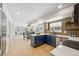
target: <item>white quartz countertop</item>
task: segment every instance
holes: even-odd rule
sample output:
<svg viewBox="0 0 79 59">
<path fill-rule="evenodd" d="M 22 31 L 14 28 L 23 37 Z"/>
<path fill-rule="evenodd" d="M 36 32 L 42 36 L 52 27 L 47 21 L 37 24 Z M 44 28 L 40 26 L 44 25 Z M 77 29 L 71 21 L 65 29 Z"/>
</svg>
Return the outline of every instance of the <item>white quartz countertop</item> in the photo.
<svg viewBox="0 0 79 59">
<path fill-rule="evenodd" d="M 76 50 L 63 45 L 59 45 L 59 46 L 55 48 L 55 49 L 51 51 L 51 54 L 57 56 L 79 56 L 79 50 Z"/>
<path fill-rule="evenodd" d="M 68 40 L 78 41 L 79 43 L 79 37 L 69 37 Z"/>
<path fill-rule="evenodd" d="M 54 36 L 60 37 L 64 37 L 69 38 L 69 36 L 63 35 L 56 35 Z"/>
<path fill-rule="evenodd" d="M 49 35 L 51 34 L 43 33 L 41 34 L 32 34 L 32 36 L 36 36 L 45 35 Z"/>
<path fill-rule="evenodd" d="M 63 37 L 69 38 L 68 37 L 70 36 L 62 35 L 51 35 L 52 36 Z M 32 36 L 36 36 L 43 35 L 49 35 L 51 34 L 47 34 L 45 33 L 43 34 L 38 34 L 40 35 L 34 34 L 32 34 Z"/>
</svg>

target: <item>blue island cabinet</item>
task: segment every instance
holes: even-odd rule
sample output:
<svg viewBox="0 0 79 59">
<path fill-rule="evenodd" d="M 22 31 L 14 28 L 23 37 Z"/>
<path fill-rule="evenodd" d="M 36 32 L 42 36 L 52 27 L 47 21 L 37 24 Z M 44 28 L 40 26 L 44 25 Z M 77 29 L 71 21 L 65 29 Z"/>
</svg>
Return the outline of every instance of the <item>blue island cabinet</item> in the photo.
<svg viewBox="0 0 79 59">
<path fill-rule="evenodd" d="M 43 35 L 39 35 L 41 36 L 35 36 L 34 39 L 34 45 L 31 46 L 36 47 L 45 43 L 45 36 Z"/>
<path fill-rule="evenodd" d="M 35 47 L 39 46 L 40 45 L 45 44 L 45 43 L 50 45 L 54 47 L 56 47 L 56 37 L 55 36 L 47 35 L 41 35 L 37 36 L 34 36 L 34 38 L 32 42 L 32 46 Z"/>
<path fill-rule="evenodd" d="M 55 36 L 47 35 L 46 38 L 47 36 L 46 43 L 54 47 L 56 47 L 56 37 Z"/>
</svg>

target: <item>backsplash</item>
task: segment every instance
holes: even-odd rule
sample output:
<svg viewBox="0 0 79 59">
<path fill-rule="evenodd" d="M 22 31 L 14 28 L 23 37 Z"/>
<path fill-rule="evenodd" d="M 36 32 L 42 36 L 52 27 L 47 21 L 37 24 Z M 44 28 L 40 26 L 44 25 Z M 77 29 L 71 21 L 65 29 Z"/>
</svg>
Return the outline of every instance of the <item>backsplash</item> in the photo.
<svg viewBox="0 0 79 59">
<path fill-rule="evenodd" d="M 77 37 L 77 33 L 75 32 L 69 32 L 69 36 L 72 37 Z"/>
</svg>

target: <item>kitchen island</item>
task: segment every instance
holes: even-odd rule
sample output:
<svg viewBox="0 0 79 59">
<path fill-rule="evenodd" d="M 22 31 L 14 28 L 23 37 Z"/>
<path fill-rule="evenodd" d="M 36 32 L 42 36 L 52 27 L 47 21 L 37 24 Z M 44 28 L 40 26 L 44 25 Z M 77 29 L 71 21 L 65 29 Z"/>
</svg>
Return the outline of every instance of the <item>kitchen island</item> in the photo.
<svg viewBox="0 0 79 59">
<path fill-rule="evenodd" d="M 41 34 L 39 35 L 32 35 L 31 41 L 31 45 L 34 47 L 41 46 L 39 45 L 45 44 L 52 45 L 50 46 L 56 47 L 56 37 L 48 34 Z"/>
</svg>

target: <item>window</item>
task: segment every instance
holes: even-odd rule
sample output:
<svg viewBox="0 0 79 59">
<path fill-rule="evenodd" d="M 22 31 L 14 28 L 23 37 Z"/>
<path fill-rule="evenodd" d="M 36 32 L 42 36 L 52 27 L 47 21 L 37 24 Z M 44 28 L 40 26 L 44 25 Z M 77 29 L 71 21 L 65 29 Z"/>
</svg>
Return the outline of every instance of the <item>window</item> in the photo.
<svg viewBox="0 0 79 59">
<path fill-rule="evenodd" d="M 20 35 L 24 34 L 22 33 L 25 32 L 26 27 L 23 27 L 17 26 L 15 30 L 15 34 L 18 35 L 16 34 Z"/>
<path fill-rule="evenodd" d="M 62 22 L 60 21 L 58 22 L 50 23 L 50 31 L 53 32 L 53 31 L 56 32 L 62 32 Z"/>
<path fill-rule="evenodd" d="M 37 33 L 43 33 L 44 31 L 44 25 L 43 24 L 39 24 L 37 25 L 36 25 L 33 27 L 36 34 Z"/>
</svg>

